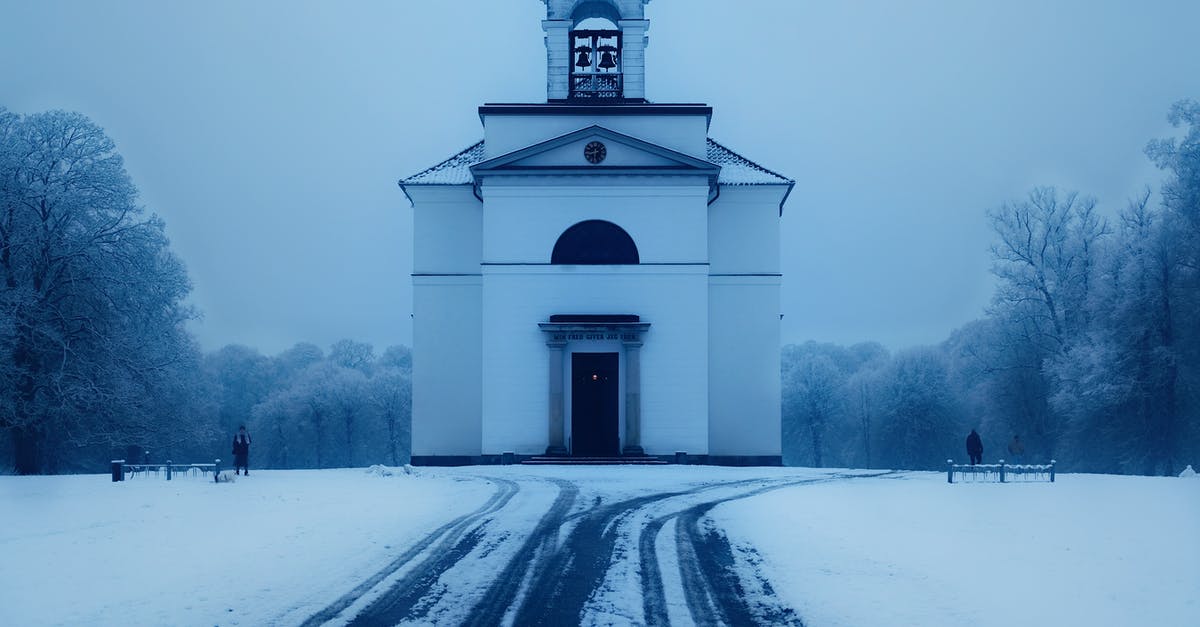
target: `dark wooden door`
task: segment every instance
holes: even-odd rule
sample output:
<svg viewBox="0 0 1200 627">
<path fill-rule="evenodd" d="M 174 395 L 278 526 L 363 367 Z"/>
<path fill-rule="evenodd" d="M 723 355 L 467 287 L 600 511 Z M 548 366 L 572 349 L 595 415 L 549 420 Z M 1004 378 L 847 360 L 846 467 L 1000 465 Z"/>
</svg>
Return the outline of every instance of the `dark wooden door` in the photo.
<svg viewBox="0 0 1200 627">
<path fill-rule="evenodd" d="M 619 452 L 619 424 L 618 401 L 619 366 L 617 353 L 572 353 L 572 456 L 616 456 Z"/>
</svg>

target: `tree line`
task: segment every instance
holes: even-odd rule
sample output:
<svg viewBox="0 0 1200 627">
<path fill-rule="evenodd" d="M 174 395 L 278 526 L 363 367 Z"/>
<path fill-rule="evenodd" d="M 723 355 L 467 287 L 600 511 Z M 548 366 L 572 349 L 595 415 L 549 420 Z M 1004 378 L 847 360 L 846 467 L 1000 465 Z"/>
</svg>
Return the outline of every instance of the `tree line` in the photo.
<svg viewBox="0 0 1200 627">
<path fill-rule="evenodd" d="M 230 346 L 205 355 L 185 326 L 198 313 L 185 303 L 191 287 L 184 265 L 171 251 L 162 219 L 144 209 L 114 143 L 98 125 L 79 113 L 56 111 L 20 116 L 0 107 L 0 470 L 25 474 L 96 471 L 114 456 L 132 457 L 131 461 L 206 461 L 223 455 L 240 423 L 252 427 L 255 460 L 279 467 L 316 467 L 376 462 L 399 464 L 407 460 L 411 361 L 406 347 L 391 347 L 376 359 L 371 346 L 346 340 L 334 344 L 327 354 L 312 344 L 299 344 L 275 357 L 264 357 L 248 347 Z"/>
<path fill-rule="evenodd" d="M 890 352 L 876 342 L 845 346 L 813 343 L 784 346 L 782 361 L 785 463 L 804 465 L 936 469 L 949 458 L 963 459 L 966 431 L 977 427 L 985 439 L 985 455 L 992 460 L 1007 457 L 1006 445 L 1015 434 L 1025 442 L 1026 460 L 1056 460 L 1072 471 L 1175 475 L 1188 463 L 1200 462 L 1200 103 L 1188 100 L 1174 104 L 1167 119 L 1183 136 L 1150 141 L 1144 152 L 1166 175 L 1157 197 L 1148 188 L 1107 217 L 1090 197 L 1049 187 L 1033 189 L 1025 198 L 1004 203 L 988 213 L 993 239 L 991 254 L 998 289 L 985 316 L 952 332 L 942 344 Z"/>
<path fill-rule="evenodd" d="M 1044 187 L 989 211 L 997 291 L 986 316 L 954 331 L 942 344 L 890 352 L 877 343 L 841 346 L 811 342 L 782 348 L 784 458 L 787 464 L 932 469 L 960 455 L 966 430 L 979 427 L 992 460 L 1013 434 L 1025 439 L 1028 459 L 1057 459 L 1070 470 L 1171 475 L 1200 455 L 1200 104 L 1185 100 L 1173 106 L 1168 118 L 1183 136 L 1149 142 L 1145 153 L 1167 176 L 1157 196 L 1148 189 L 1110 216 L 1084 195 Z M 405 346 L 388 347 L 378 357 L 370 345 L 342 339 L 327 350 L 304 342 L 271 357 L 237 344 L 205 354 L 185 326 L 198 313 L 185 303 L 191 288 L 185 268 L 170 249 L 162 220 L 144 209 L 113 142 L 98 126 L 80 114 L 56 111 L 20 116 L 0 107 L 0 473 L 94 472 L 114 456 L 191 461 L 223 457 L 238 426 L 245 423 L 254 439 L 251 464 L 279 468 L 314 468 L 408 461 L 411 415 L 411 355 Z"/>
<path fill-rule="evenodd" d="M 391 346 L 376 357 L 372 345 L 345 339 L 334 343 L 327 354 L 311 343 L 300 343 L 274 357 L 264 356 L 252 348 L 232 344 L 204 357 L 205 374 L 216 386 L 216 424 L 221 438 L 214 444 L 223 454 L 238 426 L 246 425 L 253 439 L 251 463 L 261 467 L 280 468 L 354 467 L 375 464 L 401 465 L 409 461 L 411 437 L 411 352 L 405 346 Z"/>
</svg>

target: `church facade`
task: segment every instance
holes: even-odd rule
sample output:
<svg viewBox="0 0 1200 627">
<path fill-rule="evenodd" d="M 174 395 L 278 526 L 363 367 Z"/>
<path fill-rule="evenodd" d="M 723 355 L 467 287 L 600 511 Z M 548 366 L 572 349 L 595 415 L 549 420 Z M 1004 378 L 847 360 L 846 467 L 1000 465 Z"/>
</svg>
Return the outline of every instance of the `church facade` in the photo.
<svg viewBox="0 0 1200 627">
<path fill-rule="evenodd" d="M 414 207 L 412 456 L 415 464 L 488 463 L 503 456 L 672 457 L 678 452 L 709 463 L 779 464 L 781 453 L 780 396 L 780 215 L 794 182 L 739 155 L 707 136 L 713 110 L 706 105 L 650 103 L 645 97 L 646 0 L 545 0 L 549 95 L 544 103 L 479 106 L 483 140 L 441 163 L 399 182 Z"/>
</svg>

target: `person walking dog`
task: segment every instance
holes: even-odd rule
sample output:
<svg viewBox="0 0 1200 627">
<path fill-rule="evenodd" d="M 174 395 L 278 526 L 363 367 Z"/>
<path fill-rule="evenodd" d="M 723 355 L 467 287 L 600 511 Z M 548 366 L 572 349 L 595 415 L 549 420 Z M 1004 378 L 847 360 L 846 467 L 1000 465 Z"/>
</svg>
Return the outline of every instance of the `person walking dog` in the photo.
<svg viewBox="0 0 1200 627">
<path fill-rule="evenodd" d="M 248 456 L 251 439 L 247 432 L 245 425 L 239 427 L 238 433 L 234 436 L 232 450 L 234 456 L 235 470 L 235 475 L 238 474 L 244 469 L 246 477 L 248 474 Z"/>
</svg>

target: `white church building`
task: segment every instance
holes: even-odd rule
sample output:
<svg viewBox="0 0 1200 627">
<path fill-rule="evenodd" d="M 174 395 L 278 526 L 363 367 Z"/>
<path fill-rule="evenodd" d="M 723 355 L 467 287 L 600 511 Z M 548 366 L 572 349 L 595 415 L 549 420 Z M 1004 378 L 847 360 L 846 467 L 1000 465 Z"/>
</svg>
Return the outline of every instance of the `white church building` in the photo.
<svg viewBox="0 0 1200 627">
<path fill-rule="evenodd" d="M 414 208 L 412 457 L 415 464 L 476 464 L 546 455 L 585 458 L 674 458 L 683 451 L 689 461 L 725 464 L 778 465 L 781 459 L 780 386 L 780 216 L 794 182 L 745 158 L 707 136 L 713 108 L 699 104 L 661 104 L 647 101 L 644 53 L 648 40 L 643 0 L 548 0 L 544 28 L 548 63 L 547 102 L 531 104 L 487 104 L 479 107 L 484 139 L 443 162 L 399 182 Z"/>
</svg>

